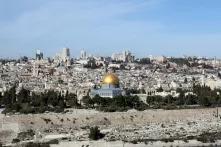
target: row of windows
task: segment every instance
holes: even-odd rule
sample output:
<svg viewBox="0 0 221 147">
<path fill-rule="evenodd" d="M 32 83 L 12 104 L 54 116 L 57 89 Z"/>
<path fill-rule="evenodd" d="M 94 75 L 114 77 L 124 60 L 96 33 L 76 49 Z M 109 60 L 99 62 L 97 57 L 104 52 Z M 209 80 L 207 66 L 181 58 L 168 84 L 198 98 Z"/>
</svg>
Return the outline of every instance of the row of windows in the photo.
<svg viewBox="0 0 221 147">
<path fill-rule="evenodd" d="M 112 93 L 100 93 L 101 96 L 112 96 Z"/>
</svg>

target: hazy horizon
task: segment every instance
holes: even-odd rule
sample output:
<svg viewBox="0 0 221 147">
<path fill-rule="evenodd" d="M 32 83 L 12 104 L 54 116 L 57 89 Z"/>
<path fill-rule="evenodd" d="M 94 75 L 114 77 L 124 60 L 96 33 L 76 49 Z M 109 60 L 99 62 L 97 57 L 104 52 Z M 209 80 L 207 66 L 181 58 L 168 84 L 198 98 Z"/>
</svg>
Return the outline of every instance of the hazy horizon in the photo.
<svg viewBox="0 0 221 147">
<path fill-rule="evenodd" d="M 221 52 L 219 52 L 221 45 L 221 14 L 220 7 L 221 1 L 217 0 L 210 1 L 208 0 L 187 0 L 183 1 L 171 0 L 96 0 L 92 1 L 88 0 L 80 1 L 82 0 L 37 0 L 39 1 L 22 0 L 16 1 L 10 0 L 0 2 L 0 58 L 27 56 L 34 57 L 36 49 L 39 49 L 47 56 L 53 57 L 56 53 L 60 52 L 63 47 L 67 47 L 71 49 L 71 55 L 77 58 L 80 54 L 80 50 L 84 49 L 89 53 L 95 55 L 100 55 L 109 56 L 114 52 L 121 52 L 124 50 L 130 50 L 136 57 L 144 57 L 151 54 L 155 55 L 176 56 L 180 57 L 184 55 L 193 56 L 221 57 Z"/>
</svg>

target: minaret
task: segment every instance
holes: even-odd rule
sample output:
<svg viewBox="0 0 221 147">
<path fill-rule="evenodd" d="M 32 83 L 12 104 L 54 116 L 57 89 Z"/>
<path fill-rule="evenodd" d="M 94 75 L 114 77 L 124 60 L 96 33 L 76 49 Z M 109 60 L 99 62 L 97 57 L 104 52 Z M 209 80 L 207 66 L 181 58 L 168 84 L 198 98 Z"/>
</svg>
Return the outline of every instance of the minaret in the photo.
<svg viewBox="0 0 221 147">
<path fill-rule="evenodd" d="M 213 67 L 216 67 L 217 63 L 217 60 L 215 56 L 214 60 Z"/>
<path fill-rule="evenodd" d="M 48 89 L 47 82 L 44 83 L 45 89 Z"/>
<path fill-rule="evenodd" d="M 202 71 L 201 84 L 203 86 L 205 86 L 205 70 Z"/>
</svg>

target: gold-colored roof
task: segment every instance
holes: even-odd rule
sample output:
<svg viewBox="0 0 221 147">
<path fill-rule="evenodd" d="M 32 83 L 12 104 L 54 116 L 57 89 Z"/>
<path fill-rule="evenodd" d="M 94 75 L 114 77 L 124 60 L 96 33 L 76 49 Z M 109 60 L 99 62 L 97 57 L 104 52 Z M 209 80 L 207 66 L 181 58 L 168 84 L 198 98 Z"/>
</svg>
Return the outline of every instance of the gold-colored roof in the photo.
<svg viewBox="0 0 221 147">
<path fill-rule="evenodd" d="M 103 78 L 103 82 L 101 83 L 106 84 L 119 85 L 119 79 L 116 75 L 112 73 L 110 73 L 106 74 Z"/>
</svg>

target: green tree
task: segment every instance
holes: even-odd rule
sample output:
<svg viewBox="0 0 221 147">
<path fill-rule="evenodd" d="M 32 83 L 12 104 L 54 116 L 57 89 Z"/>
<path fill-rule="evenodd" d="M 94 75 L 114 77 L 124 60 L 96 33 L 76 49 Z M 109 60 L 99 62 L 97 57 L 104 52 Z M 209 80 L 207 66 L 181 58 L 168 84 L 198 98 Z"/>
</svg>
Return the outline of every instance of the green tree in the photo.
<svg viewBox="0 0 221 147">
<path fill-rule="evenodd" d="M 68 94 L 70 93 L 66 94 L 65 98 L 66 102 L 66 106 L 71 107 L 79 107 L 80 105 L 78 102 L 77 95 L 72 93 Z"/>
<path fill-rule="evenodd" d="M 164 103 L 169 104 L 173 104 L 174 102 L 174 98 L 170 95 L 166 96 L 164 99 Z"/>
<path fill-rule="evenodd" d="M 163 89 L 161 85 L 156 91 L 159 92 L 163 92 Z"/>
<path fill-rule="evenodd" d="M 185 98 L 185 104 L 188 105 L 196 105 L 197 103 L 197 101 L 198 97 L 194 95 L 187 95 Z"/>
<path fill-rule="evenodd" d="M 100 133 L 100 131 L 97 126 L 95 127 L 91 127 L 90 129 L 89 138 L 92 140 L 98 140 L 104 137 L 104 134 Z"/>
<path fill-rule="evenodd" d="M 64 95 L 63 97 L 60 93 L 58 96 L 58 106 L 62 109 L 66 108 L 65 107 L 64 98 Z"/>
<path fill-rule="evenodd" d="M 2 105 L 6 105 L 4 106 L 9 107 L 12 105 L 12 98 L 9 92 L 10 91 L 6 91 L 3 97 L 2 98 L 2 103 L 1 101 Z"/>
<path fill-rule="evenodd" d="M 209 97 L 205 96 L 203 96 L 199 98 L 199 104 L 203 106 L 211 106 L 211 102 L 209 101 Z"/>
<path fill-rule="evenodd" d="M 94 103 L 93 99 L 92 99 L 88 96 L 84 96 L 81 101 L 82 101 L 82 102 L 85 106 L 90 108 L 93 107 L 94 107 Z"/>
<path fill-rule="evenodd" d="M 179 105 L 184 105 L 185 103 L 185 92 L 180 88 L 178 88 L 177 91 L 179 94 L 179 96 L 176 100 L 176 104 Z"/>
<path fill-rule="evenodd" d="M 22 88 L 19 93 L 18 92 L 17 99 L 18 103 L 30 103 L 31 102 L 30 95 L 30 91 L 26 89 Z"/>
<path fill-rule="evenodd" d="M 0 107 L 2 104 L 3 96 L 0 94 Z"/>
<path fill-rule="evenodd" d="M 184 80 L 184 83 L 187 83 L 188 81 L 186 77 Z"/>
<path fill-rule="evenodd" d="M 52 90 L 51 90 L 47 92 L 44 97 L 45 99 L 46 100 L 47 100 L 46 104 L 49 105 L 53 106 L 54 107 L 58 105 L 59 101 L 59 96 L 58 92 L 56 92 Z"/>
<path fill-rule="evenodd" d="M 16 100 L 16 87 L 14 86 L 11 88 L 7 91 L 6 91 L 4 95 L 1 99 L 1 104 L 6 106 L 7 107 L 11 107 L 14 102 L 15 104 Z"/>
<path fill-rule="evenodd" d="M 41 95 L 36 95 L 38 94 L 33 93 L 31 99 L 32 100 L 31 104 L 35 107 L 39 107 L 41 105 L 42 101 Z"/>
</svg>

